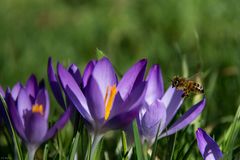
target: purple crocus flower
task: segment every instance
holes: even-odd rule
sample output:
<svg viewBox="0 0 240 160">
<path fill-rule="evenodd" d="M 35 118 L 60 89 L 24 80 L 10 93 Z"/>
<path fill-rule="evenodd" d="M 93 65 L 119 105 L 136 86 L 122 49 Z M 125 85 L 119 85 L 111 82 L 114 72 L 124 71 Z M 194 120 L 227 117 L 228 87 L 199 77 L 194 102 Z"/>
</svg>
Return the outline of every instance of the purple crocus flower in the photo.
<svg viewBox="0 0 240 160">
<path fill-rule="evenodd" d="M 218 160 L 222 158 L 223 156 L 223 155 L 217 143 L 202 129 L 200 128 L 198 128 L 197 132 L 196 130 L 196 135 L 198 147 L 201 153 L 204 160 Z"/>
<path fill-rule="evenodd" d="M 0 114 L 3 118 L 5 123 L 9 130 L 9 131 L 11 130 L 10 127 L 8 120 L 7 115 L 4 108 L 3 104 L 0 102 Z M 21 86 L 20 83 L 18 83 L 14 85 L 11 91 L 10 90 L 9 88 L 8 91 L 9 92 L 11 92 L 12 96 L 14 99 L 15 100 L 16 100 L 18 92 L 19 92 Z M 0 88 L 0 93 L 2 97 L 6 100 L 6 94 L 1 85 Z"/>
<path fill-rule="evenodd" d="M 61 86 L 59 83 L 58 77 L 57 76 L 54 71 L 52 63 L 52 58 L 50 57 L 48 61 L 48 78 L 50 86 L 55 97 L 59 105 L 65 110 L 70 106 L 72 105 L 68 98 L 66 96 L 64 100 L 64 98 L 62 93 Z M 82 79 L 80 71 L 75 64 L 72 64 L 68 67 L 68 71 L 76 81 L 78 85 L 78 87 L 81 87 L 82 85 Z"/>
<path fill-rule="evenodd" d="M 140 110 L 138 118 L 138 122 L 139 130 L 143 140 L 147 140 L 147 142 L 151 144 L 155 138 L 159 127 L 159 133 L 158 137 L 161 138 L 173 134 L 182 129 L 192 122 L 192 121 L 196 119 L 202 111 L 205 105 L 205 98 L 198 103 L 193 106 L 174 123 L 170 127 L 169 124 L 174 117 L 183 102 L 182 96 L 183 92 L 175 89 L 171 85 L 164 94 L 164 89 L 162 75 L 160 69 L 161 68 L 157 65 L 152 66 L 146 79 L 147 83 L 147 86 L 145 98 L 145 103 L 141 110 Z M 168 125 L 168 129 L 167 128 Z"/>
<path fill-rule="evenodd" d="M 48 119 L 50 107 L 48 93 L 44 86 L 43 81 L 38 84 L 35 76 L 33 74 L 28 80 L 25 86 L 22 86 L 19 82 L 10 92 L 9 88 L 6 93 L 6 98 L 5 98 L 9 108 L 9 114 L 13 125 L 19 135 L 22 139 L 26 145 L 28 150 L 29 155 L 29 159 L 33 159 L 35 152 L 40 145 L 45 141 L 53 137 L 57 132 L 59 130 L 64 127 L 69 118 L 71 113 L 70 108 L 67 110 L 65 112 L 57 122 L 48 130 Z"/>
<path fill-rule="evenodd" d="M 103 59 L 90 61 L 87 65 L 84 72 L 82 79 L 78 78 L 68 70 L 66 69 L 60 64 L 57 65 L 57 70 L 59 79 L 62 87 L 64 91 L 68 98 L 71 102 L 77 109 L 80 113 L 84 119 L 91 133 L 95 135 L 100 135 L 109 130 L 114 129 L 118 129 L 123 127 L 131 122 L 138 114 L 139 110 L 142 105 L 143 100 L 145 93 L 145 83 L 143 79 L 145 71 L 146 65 L 146 60 L 144 59 L 139 61 L 131 68 L 127 72 L 123 77 L 119 83 L 117 77 L 111 62 L 105 57 L 101 58 Z M 74 71 L 79 70 L 74 67 Z M 57 93 L 58 89 L 55 89 Z"/>
</svg>

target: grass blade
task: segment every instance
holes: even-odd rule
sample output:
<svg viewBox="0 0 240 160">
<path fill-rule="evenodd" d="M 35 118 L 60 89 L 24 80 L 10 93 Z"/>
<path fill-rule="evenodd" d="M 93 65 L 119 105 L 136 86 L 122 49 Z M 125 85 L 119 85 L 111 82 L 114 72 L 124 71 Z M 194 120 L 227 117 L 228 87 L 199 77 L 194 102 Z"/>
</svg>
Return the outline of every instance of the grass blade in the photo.
<svg viewBox="0 0 240 160">
<path fill-rule="evenodd" d="M 233 157 L 232 158 L 233 153 L 233 149 L 235 148 L 234 146 L 237 141 L 239 132 L 240 130 L 240 107 L 239 105 L 237 112 L 233 121 L 228 130 L 226 135 L 224 136 L 226 137 L 224 141 L 225 142 L 224 145 L 223 150 L 225 154 L 224 155 L 225 158 L 228 159 L 232 159 Z"/>
<path fill-rule="evenodd" d="M 184 53 L 182 56 L 182 69 L 183 77 L 188 77 L 189 75 L 188 62 L 187 64 L 186 56 Z"/>
<path fill-rule="evenodd" d="M 128 151 L 127 144 L 126 135 L 124 131 L 120 132 L 122 133 L 122 152 L 123 150 L 122 155 L 122 160 L 128 160 L 127 153 L 128 155 Z"/>
<path fill-rule="evenodd" d="M 101 138 L 99 142 L 95 151 L 94 158 L 92 158 L 96 160 L 101 159 L 101 157 L 100 159 L 102 150 L 103 142 L 103 138 Z"/>
<path fill-rule="evenodd" d="M 70 160 L 74 160 L 75 155 L 77 152 L 78 143 L 80 134 L 79 133 L 78 131 L 74 139 L 73 140 L 72 146 L 70 152 Z"/>
<path fill-rule="evenodd" d="M 139 134 L 138 128 L 136 120 L 134 120 L 133 123 L 133 127 L 134 139 L 136 150 L 137 158 L 138 160 L 142 160 L 143 158 L 142 159 L 143 155 L 141 141 Z"/>
<path fill-rule="evenodd" d="M 176 143 L 177 134 L 178 133 L 174 134 L 174 137 L 172 149 L 170 159 L 171 160 L 173 159 L 175 149 Z"/>
<path fill-rule="evenodd" d="M 10 117 L 8 113 L 7 105 L 4 99 L 0 93 L 1 104 L 2 102 L 3 107 L 7 117 L 10 127 L 13 137 L 13 139 L 15 146 L 16 151 L 18 159 L 21 160 L 23 159 L 22 151 L 20 145 L 15 131 L 14 130 Z"/>
<path fill-rule="evenodd" d="M 43 160 L 47 160 L 48 159 L 48 155 L 49 147 L 47 143 L 44 148 Z"/>
<path fill-rule="evenodd" d="M 188 158 L 189 156 L 194 147 L 192 146 L 194 146 L 196 142 L 196 138 L 195 141 L 194 139 L 187 151 L 184 155 L 182 159 L 183 160 L 189 159 Z"/>
</svg>

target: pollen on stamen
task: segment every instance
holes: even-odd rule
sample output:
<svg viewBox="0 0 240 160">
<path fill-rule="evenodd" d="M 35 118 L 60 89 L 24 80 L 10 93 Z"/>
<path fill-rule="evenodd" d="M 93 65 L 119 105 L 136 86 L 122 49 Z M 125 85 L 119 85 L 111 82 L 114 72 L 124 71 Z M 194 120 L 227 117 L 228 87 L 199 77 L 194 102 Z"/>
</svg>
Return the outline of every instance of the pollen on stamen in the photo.
<svg viewBox="0 0 240 160">
<path fill-rule="evenodd" d="M 106 92 L 104 99 L 105 109 L 105 114 L 104 118 L 106 121 L 109 117 L 112 107 L 117 91 L 117 88 L 115 83 L 113 86 L 108 86 Z"/>
<path fill-rule="evenodd" d="M 43 106 L 38 104 L 36 104 L 32 106 L 32 112 L 35 113 L 41 113 L 39 114 L 43 115 Z"/>
</svg>

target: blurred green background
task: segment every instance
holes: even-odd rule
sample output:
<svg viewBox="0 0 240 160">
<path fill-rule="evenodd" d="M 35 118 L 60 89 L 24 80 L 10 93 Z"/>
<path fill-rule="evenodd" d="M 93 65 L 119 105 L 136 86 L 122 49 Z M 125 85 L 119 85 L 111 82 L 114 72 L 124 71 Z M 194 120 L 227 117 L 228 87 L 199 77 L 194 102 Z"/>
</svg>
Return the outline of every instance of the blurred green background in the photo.
<svg viewBox="0 0 240 160">
<path fill-rule="evenodd" d="M 183 1 L 170 0 L 166 1 L 162 0 L 120 0 L 116 1 L 108 0 L 3 0 L 0 1 L 0 84 L 4 86 L 11 86 L 18 81 L 25 82 L 28 77 L 31 73 L 35 73 L 38 78 L 47 78 L 47 57 L 52 56 L 55 64 L 59 61 L 67 64 L 72 62 L 78 64 L 82 71 L 88 61 L 92 58 L 96 58 L 96 48 L 102 50 L 112 61 L 122 73 L 140 58 L 146 58 L 150 61 L 148 67 L 152 64 L 157 63 L 161 65 L 165 83 L 165 88 L 170 85 L 168 78 L 177 75 L 183 75 L 188 70 L 189 76 L 199 73 L 203 73 L 202 80 L 206 91 L 207 103 L 207 107 L 203 113 L 206 125 L 215 124 L 222 120 L 227 122 L 229 118 L 234 115 L 240 100 L 239 92 L 240 86 L 239 70 L 240 62 L 240 3 L 236 0 L 181 0 Z M 218 130 L 224 132 L 225 125 L 221 125 Z"/>
</svg>

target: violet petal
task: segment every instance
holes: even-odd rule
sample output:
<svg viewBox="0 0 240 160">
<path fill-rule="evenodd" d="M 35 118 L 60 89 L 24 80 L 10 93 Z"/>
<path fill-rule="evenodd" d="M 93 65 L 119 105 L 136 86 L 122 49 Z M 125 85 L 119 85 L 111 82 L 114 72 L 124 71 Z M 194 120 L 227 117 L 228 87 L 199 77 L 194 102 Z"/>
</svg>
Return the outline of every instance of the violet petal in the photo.
<svg viewBox="0 0 240 160">
<path fill-rule="evenodd" d="M 201 153 L 204 160 L 218 160 L 222 158 L 224 156 L 219 148 L 218 144 L 202 129 L 200 128 L 196 131 L 196 135 L 198 146 L 198 147 Z"/>
<path fill-rule="evenodd" d="M 88 106 L 92 116 L 96 122 L 98 122 L 102 119 L 104 119 L 105 112 L 104 97 L 103 98 L 99 87 L 94 77 L 91 76 L 88 81 L 88 83 L 86 87 L 85 88 L 84 92 L 87 100 Z"/>
<path fill-rule="evenodd" d="M 48 128 L 48 121 L 39 113 L 33 113 L 30 111 L 29 111 L 25 114 L 24 118 L 25 124 L 25 132 L 27 139 L 29 143 L 37 144 L 41 144 L 44 140 L 44 138 L 47 132 Z"/>
<path fill-rule="evenodd" d="M 58 72 L 59 78 L 63 87 L 64 90 L 68 97 L 72 102 L 74 105 L 85 119 L 90 120 L 91 120 L 89 108 L 88 108 L 86 99 L 78 85 L 75 81 L 71 74 L 60 64 L 58 64 Z"/>
<path fill-rule="evenodd" d="M 144 101 L 144 99 L 146 88 L 146 82 L 140 82 L 138 86 L 134 87 L 134 88 L 128 96 L 126 100 L 120 104 L 114 103 L 114 104 L 110 113 L 110 117 L 108 118 L 111 118 L 118 114 L 129 111 L 135 107 L 139 106 L 140 104 L 142 105 Z"/>
<path fill-rule="evenodd" d="M 26 86 L 26 91 L 28 95 L 31 95 L 34 99 L 36 96 L 37 91 L 38 93 L 38 85 L 37 80 L 35 76 L 35 75 L 32 74 L 27 81 Z"/>
<path fill-rule="evenodd" d="M 90 76 L 91 75 L 96 63 L 96 61 L 90 61 L 86 66 L 84 71 L 82 80 L 83 82 L 83 89 L 87 84 L 88 80 Z"/>
<path fill-rule="evenodd" d="M 193 106 L 185 113 L 171 126 L 170 127 L 169 129 L 160 136 L 160 138 L 171 135 L 172 134 L 173 134 L 182 129 L 188 125 L 193 121 L 200 115 L 204 108 L 205 107 L 206 99 L 204 98 L 203 100 Z"/>
<path fill-rule="evenodd" d="M 55 74 L 54 71 L 52 64 L 52 60 L 53 59 L 49 58 L 48 63 L 48 81 L 49 79 L 50 86 L 57 101 L 63 109 L 67 109 L 66 108 L 64 100 L 62 93 L 61 88 L 59 84 Z"/>
<path fill-rule="evenodd" d="M 143 79 L 146 67 L 147 62 L 146 59 L 144 59 L 139 61 L 128 70 L 124 75 L 119 83 L 117 87 L 120 93 L 123 100 L 125 100 L 131 91 L 134 85 L 137 85 L 137 83 L 141 82 Z"/>
<path fill-rule="evenodd" d="M 31 111 L 32 107 L 32 104 L 30 99 L 25 89 L 23 88 L 21 88 L 17 101 L 18 111 L 20 117 L 24 125 L 24 121 L 23 116 L 26 111 Z"/>
<path fill-rule="evenodd" d="M 7 93 L 6 98 L 7 106 L 8 104 L 9 113 L 11 120 L 12 123 L 14 127 L 22 139 L 23 138 L 25 140 L 26 140 L 26 136 L 24 132 L 24 125 L 22 120 L 21 119 L 17 110 L 17 108 L 13 99 L 11 95 L 9 94 L 11 93 Z"/>
<path fill-rule="evenodd" d="M 166 92 L 163 96 L 161 100 L 164 104 L 166 106 L 167 112 L 166 126 L 167 126 L 175 115 L 178 110 L 180 107 L 183 101 L 183 98 L 181 97 L 183 93 L 182 91 L 177 90 L 171 86 L 170 86 Z"/>
<path fill-rule="evenodd" d="M 11 91 L 12 98 L 13 98 L 15 102 L 19 94 L 20 90 L 22 87 L 22 86 L 18 81 L 18 83 L 14 85 Z"/>
<path fill-rule="evenodd" d="M 102 97 L 104 97 L 106 93 L 107 89 L 107 87 L 115 85 L 117 85 L 117 80 L 115 72 L 113 67 L 110 61 L 105 57 L 104 57 L 98 61 L 97 62 L 92 73 L 93 78 L 95 79 L 98 84 L 100 90 L 102 95 Z"/>
<path fill-rule="evenodd" d="M 119 129 L 123 128 L 127 126 L 132 122 L 134 118 L 136 118 L 138 114 L 141 107 L 141 105 L 139 105 L 135 107 L 131 110 L 127 112 L 121 113 L 115 116 L 107 121 L 102 128 L 102 130 L 100 131 L 105 132 L 107 130 L 111 129 L 116 130 L 114 129 Z"/>
<path fill-rule="evenodd" d="M 80 88 L 82 81 L 81 74 L 79 69 L 78 68 L 75 64 L 71 64 L 73 65 L 70 65 L 68 70 L 71 75 L 72 75 L 76 82 L 79 86 Z"/>
<path fill-rule="evenodd" d="M 39 105 L 43 105 L 44 111 L 44 117 L 47 121 L 48 117 L 50 108 L 49 99 L 48 93 L 46 89 L 43 89 L 39 90 L 39 91 L 37 95 L 36 100 L 36 102 L 35 103 Z"/>
<path fill-rule="evenodd" d="M 147 77 L 146 80 L 148 82 L 147 87 L 145 98 L 145 100 L 149 106 L 157 99 L 161 98 L 163 95 L 164 91 L 164 87 L 163 83 L 162 74 L 159 65 L 153 65 L 151 68 Z"/>
<path fill-rule="evenodd" d="M 149 106 L 143 117 L 142 121 L 143 135 L 144 136 L 150 141 L 155 138 L 159 127 L 159 132 L 160 134 L 162 130 L 165 125 L 166 117 L 166 109 L 164 105 L 160 100 L 156 100 L 151 106 Z"/>
</svg>

